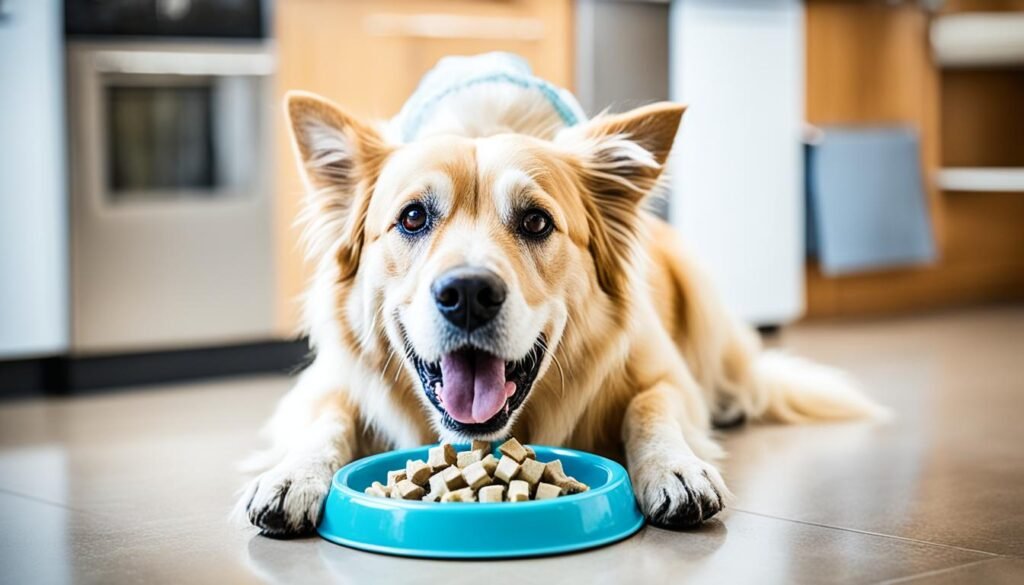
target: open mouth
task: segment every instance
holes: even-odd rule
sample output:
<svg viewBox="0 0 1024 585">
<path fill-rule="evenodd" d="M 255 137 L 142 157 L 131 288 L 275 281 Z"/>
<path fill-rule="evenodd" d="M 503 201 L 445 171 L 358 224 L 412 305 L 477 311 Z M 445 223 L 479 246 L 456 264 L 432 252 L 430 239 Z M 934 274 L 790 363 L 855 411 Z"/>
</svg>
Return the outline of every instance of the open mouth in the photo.
<svg viewBox="0 0 1024 585">
<path fill-rule="evenodd" d="M 516 361 L 507 362 L 483 350 L 467 347 L 443 355 L 440 361 L 429 363 L 422 360 L 412 352 L 415 366 L 427 397 L 443 416 L 441 421 L 449 429 L 469 436 L 490 434 L 503 428 L 517 409 L 522 405 L 531 389 L 539 371 L 543 355 L 545 340 L 542 334 L 527 355 Z"/>
</svg>

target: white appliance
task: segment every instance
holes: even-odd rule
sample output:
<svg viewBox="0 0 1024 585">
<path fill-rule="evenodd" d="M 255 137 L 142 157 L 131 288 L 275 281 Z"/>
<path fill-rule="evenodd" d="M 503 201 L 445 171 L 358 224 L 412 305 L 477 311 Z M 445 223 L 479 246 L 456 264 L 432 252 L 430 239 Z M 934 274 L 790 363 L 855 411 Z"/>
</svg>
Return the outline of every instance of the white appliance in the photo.
<svg viewBox="0 0 1024 585">
<path fill-rule="evenodd" d="M 676 0 L 670 6 L 670 90 L 672 99 L 689 104 L 676 145 L 671 165 L 673 192 L 669 215 L 728 304 L 741 317 L 757 325 L 780 325 L 798 318 L 804 310 L 804 252 L 802 123 L 804 119 L 804 12 L 799 0 Z"/>
<path fill-rule="evenodd" d="M 68 345 L 67 233 L 63 120 L 62 0 L 41 0 L 19 1 L 0 1 L 0 359 L 32 358 L 63 353 Z"/>
<path fill-rule="evenodd" d="M 235 41 L 230 43 L 133 41 L 99 43 L 75 40 L 69 43 L 68 54 L 72 236 L 72 353 L 81 354 L 203 346 L 270 338 L 273 331 L 273 280 L 269 159 L 270 125 L 275 108 L 269 104 L 269 80 L 275 59 L 264 41 Z"/>
</svg>

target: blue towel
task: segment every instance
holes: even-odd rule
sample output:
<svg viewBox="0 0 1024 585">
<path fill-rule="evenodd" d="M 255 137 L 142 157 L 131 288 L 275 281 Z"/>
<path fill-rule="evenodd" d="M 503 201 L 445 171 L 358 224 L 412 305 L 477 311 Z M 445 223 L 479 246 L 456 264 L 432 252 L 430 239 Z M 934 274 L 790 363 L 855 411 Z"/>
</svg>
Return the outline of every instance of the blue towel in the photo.
<svg viewBox="0 0 1024 585">
<path fill-rule="evenodd" d="M 935 261 L 936 253 L 931 222 L 922 181 L 918 137 L 912 130 L 901 128 L 853 129 L 849 128 L 825 128 L 824 140 L 808 148 L 807 187 L 808 251 L 817 255 L 822 273 L 834 276 L 891 268 L 928 264 Z"/>
</svg>

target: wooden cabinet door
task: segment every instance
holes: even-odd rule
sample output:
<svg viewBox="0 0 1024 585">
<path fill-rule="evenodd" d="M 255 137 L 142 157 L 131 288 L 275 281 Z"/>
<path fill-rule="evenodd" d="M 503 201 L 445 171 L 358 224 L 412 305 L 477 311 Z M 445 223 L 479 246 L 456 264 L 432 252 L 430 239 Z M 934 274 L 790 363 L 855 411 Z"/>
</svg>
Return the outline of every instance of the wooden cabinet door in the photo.
<svg viewBox="0 0 1024 585">
<path fill-rule="evenodd" d="M 510 51 L 527 59 L 537 75 L 565 88 L 572 86 L 572 0 L 279 0 L 275 16 L 275 32 L 278 39 L 278 99 L 290 88 L 315 92 L 333 100 L 354 113 L 373 118 L 387 118 L 396 114 L 423 76 L 443 56 L 476 54 L 491 51 Z M 296 300 L 308 278 L 308 266 L 304 266 L 294 221 L 302 199 L 302 189 L 281 116 L 276 148 L 277 195 L 276 218 L 278 285 L 278 331 L 287 336 L 297 330 L 299 305 Z"/>
</svg>

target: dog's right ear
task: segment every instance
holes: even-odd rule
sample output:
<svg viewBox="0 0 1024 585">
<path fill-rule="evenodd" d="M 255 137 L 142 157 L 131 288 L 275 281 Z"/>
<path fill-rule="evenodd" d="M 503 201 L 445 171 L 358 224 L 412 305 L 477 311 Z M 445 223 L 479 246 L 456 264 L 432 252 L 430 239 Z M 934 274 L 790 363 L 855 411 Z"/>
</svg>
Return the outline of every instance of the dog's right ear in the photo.
<svg viewBox="0 0 1024 585">
<path fill-rule="evenodd" d="M 290 91 L 285 96 L 285 107 L 299 164 L 311 187 L 318 189 L 330 188 L 353 194 L 361 182 L 374 179 L 384 159 L 391 150 L 376 129 L 354 116 L 343 111 L 340 107 L 326 99 L 308 92 Z"/>
<path fill-rule="evenodd" d="M 334 243 L 341 242 L 337 255 L 343 281 L 355 275 L 362 246 L 364 222 L 371 192 L 385 160 L 392 150 L 375 128 L 322 97 L 307 92 L 289 91 L 285 98 L 285 107 L 298 164 L 307 187 L 308 197 L 305 215 L 308 222 L 307 241 L 310 255 L 318 256 Z"/>
</svg>

